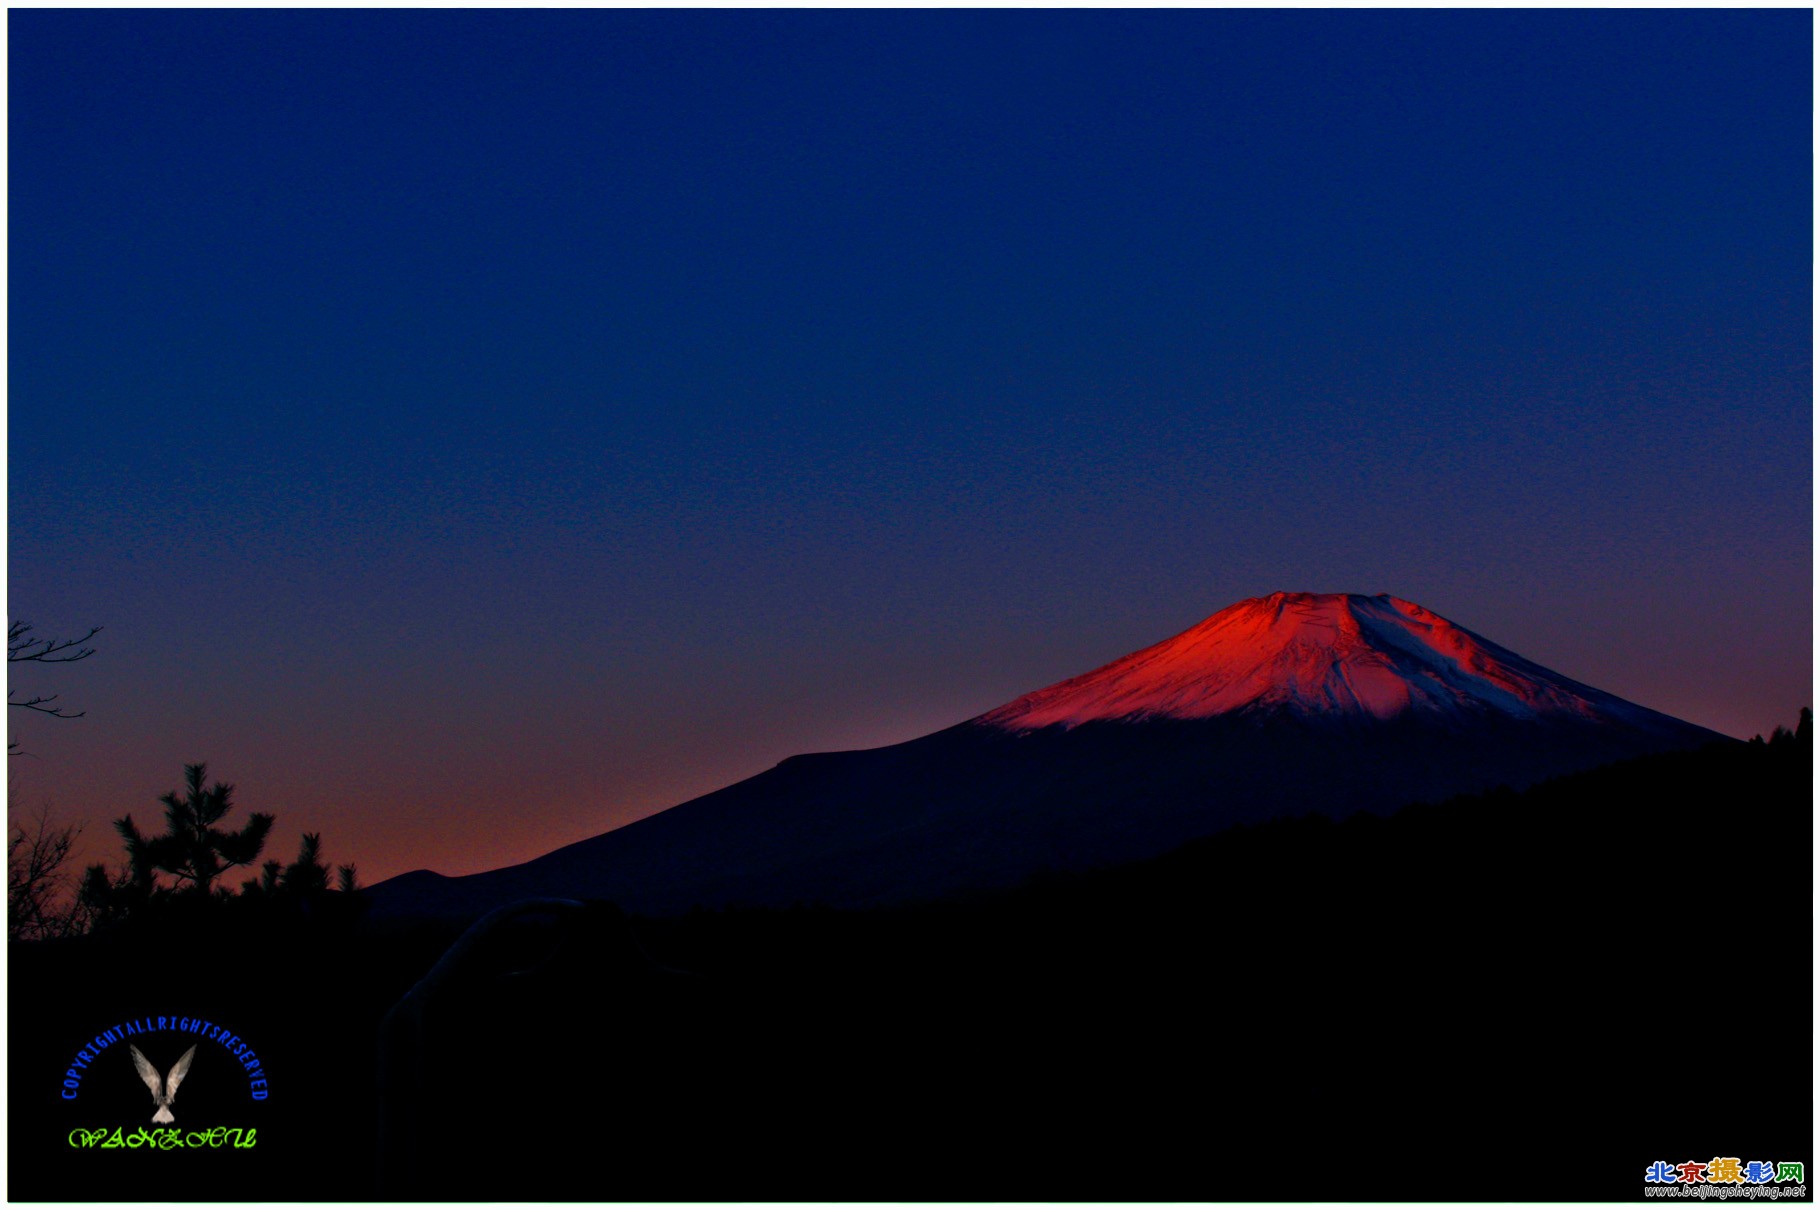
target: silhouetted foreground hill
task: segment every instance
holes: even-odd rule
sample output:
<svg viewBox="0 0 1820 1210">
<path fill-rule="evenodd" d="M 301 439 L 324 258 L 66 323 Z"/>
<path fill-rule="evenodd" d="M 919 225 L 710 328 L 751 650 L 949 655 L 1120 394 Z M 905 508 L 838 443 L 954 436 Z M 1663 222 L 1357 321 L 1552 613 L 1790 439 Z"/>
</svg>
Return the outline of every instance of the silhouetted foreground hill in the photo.
<svg viewBox="0 0 1820 1210">
<path fill-rule="evenodd" d="M 1647 757 L 1534 787 L 1337 822 L 1318 818 L 1245 826 L 1150 861 L 946 906 L 885 911 L 748 910 L 629 922 L 652 965 L 610 908 L 573 912 L 499 931 L 411 1023 L 416 1066 L 392 1068 L 382 1108 L 374 1068 L 380 1016 L 430 965 L 452 931 L 371 926 L 348 935 L 100 937 L 12 953 L 12 1198 L 367 1197 L 631 1200 L 1630 1200 L 1651 1162 L 1730 1156 L 1811 1163 L 1811 746 L 1791 739 Z M 57 1083 L 67 1058 L 99 1024 L 166 1007 L 232 1018 L 259 1046 L 275 1089 L 256 1150 L 210 1155 L 72 1151 Z M 124 1069 L 122 1112 L 149 1118 L 150 1098 Z"/>
<path fill-rule="evenodd" d="M 1387 812 L 1415 800 L 1533 782 L 1637 755 L 1714 741 L 1714 734 L 1667 718 L 1653 730 L 1597 723 L 1481 718 L 1307 719 L 1269 713 L 1204 719 L 1089 724 L 1017 734 L 967 723 L 884 749 L 793 756 L 771 770 L 687 803 L 516 866 L 456 879 L 419 870 L 371 888 L 382 914 L 471 916 L 514 899 L 543 895 L 610 898 L 645 914 L 677 914 L 695 906 L 783 906 L 819 902 L 846 908 L 891 905 L 1019 884 L 1039 871 L 1083 869 L 1148 858 L 1226 827 L 1316 811 L 1342 818 L 1360 810 Z"/>
<path fill-rule="evenodd" d="M 370 888 L 376 914 L 467 917 L 516 899 L 550 895 L 606 898 L 639 913 L 819 902 L 844 909 L 896 905 L 1018 885 L 1043 870 L 1079 871 L 1154 857 L 1232 825 L 1316 813 L 1342 818 L 1361 810 L 1390 811 L 1412 801 L 1514 787 L 1648 753 L 1701 747 L 1723 737 L 1554 673 L 1409 601 L 1352 594 L 1279 593 L 1234 604 L 1172 638 L 936 733 L 872 750 L 798 755 L 757 776 L 515 866 L 454 878 L 419 869 Z"/>
</svg>

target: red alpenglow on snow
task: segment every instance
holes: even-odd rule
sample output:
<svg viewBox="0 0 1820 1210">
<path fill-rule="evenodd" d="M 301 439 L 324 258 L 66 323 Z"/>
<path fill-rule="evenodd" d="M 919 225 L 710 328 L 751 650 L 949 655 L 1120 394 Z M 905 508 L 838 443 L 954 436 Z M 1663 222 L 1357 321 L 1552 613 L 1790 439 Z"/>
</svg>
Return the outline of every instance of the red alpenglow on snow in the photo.
<svg viewBox="0 0 1820 1210">
<path fill-rule="evenodd" d="M 1414 603 L 1386 595 L 1277 593 L 1236 603 L 1182 633 L 1085 674 L 1036 691 L 979 717 L 974 722 L 1020 732 L 1056 725 L 1070 727 L 1091 721 L 1206 718 L 1249 710 L 1276 710 L 1307 716 L 1369 716 L 1386 720 L 1406 713 L 1473 714 L 1491 711 L 1515 718 L 1575 717 L 1591 721 L 1637 721 L 1654 713 L 1539 666 Z"/>
</svg>

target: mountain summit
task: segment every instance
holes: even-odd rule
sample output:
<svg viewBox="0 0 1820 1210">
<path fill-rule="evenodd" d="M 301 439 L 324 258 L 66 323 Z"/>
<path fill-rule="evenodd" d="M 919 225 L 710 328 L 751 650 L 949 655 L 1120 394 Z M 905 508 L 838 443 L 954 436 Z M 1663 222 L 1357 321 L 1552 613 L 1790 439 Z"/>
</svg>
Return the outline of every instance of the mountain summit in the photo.
<svg viewBox="0 0 1820 1210">
<path fill-rule="evenodd" d="M 512 899 L 539 896 L 610 899 L 633 911 L 667 913 L 701 906 L 825 904 L 859 906 L 935 898 L 1011 886 L 1040 872 L 1075 870 L 1150 857 L 1225 828 L 1296 815 L 1343 816 L 1537 781 L 1645 753 L 1704 745 L 1724 737 L 1565 678 L 1410 602 L 1387 596 L 1278 593 L 1233 605 L 1172 638 L 931 735 L 882 748 L 791 757 L 755 777 L 520 865 L 454 879 L 419 870 L 371 888 L 378 909 L 396 913 L 470 915 Z"/>
<path fill-rule="evenodd" d="M 1542 668 L 1414 603 L 1386 595 L 1278 593 L 1237 603 L 1178 635 L 1085 674 L 1036 691 L 977 718 L 976 723 L 1021 732 L 1052 725 L 1070 727 L 1089 722 L 1208 718 L 1246 711 L 1274 710 L 1306 716 L 1368 716 L 1383 720 L 1406 714 L 1457 715 L 1488 711 L 1519 719 L 1562 717 L 1639 723 L 1651 712 Z"/>
</svg>

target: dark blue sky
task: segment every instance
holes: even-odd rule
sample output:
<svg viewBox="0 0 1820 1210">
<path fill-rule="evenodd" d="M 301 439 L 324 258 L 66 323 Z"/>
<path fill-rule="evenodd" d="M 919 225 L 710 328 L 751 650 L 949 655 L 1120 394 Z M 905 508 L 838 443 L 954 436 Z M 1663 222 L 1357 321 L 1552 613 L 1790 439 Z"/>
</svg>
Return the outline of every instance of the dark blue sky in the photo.
<svg viewBox="0 0 1820 1210">
<path fill-rule="evenodd" d="M 1811 15 L 1809 11 L 20 11 L 10 21 L 10 612 L 52 632 L 104 623 L 100 656 L 56 680 L 87 719 L 16 721 L 15 801 L 100 820 L 154 803 L 199 758 L 278 820 L 284 848 L 304 826 L 376 877 L 421 864 L 462 871 L 529 856 L 810 750 L 890 742 L 944 725 L 1173 633 L 1239 598 L 1279 590 L 1395 592 L 1580 680 L 1742 735 L 1788 721 L 1811 696 Z"/>
</svg>

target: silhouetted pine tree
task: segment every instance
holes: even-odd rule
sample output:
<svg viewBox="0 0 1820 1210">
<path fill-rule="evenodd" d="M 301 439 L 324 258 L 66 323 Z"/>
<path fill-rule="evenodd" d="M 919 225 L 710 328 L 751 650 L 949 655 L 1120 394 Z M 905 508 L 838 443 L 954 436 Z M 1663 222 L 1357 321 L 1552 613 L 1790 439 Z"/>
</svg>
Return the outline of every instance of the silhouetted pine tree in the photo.
<svg viewBox="0 0 1820 1210">
<path fill-rule="evenodd" d="M 95 864 L 86 869 L 79 891 L 79 900 L 92 928 L 104 928 L 134 917 L 168 896 L 168 891 L 155 883 L 151 867 L 142 860 L 133 861 L 129 855 L 129 865 L 112 875 L 105 864 Z"/>
<path fill-rule="evenodd" d="M 281 889 L 289 895 L 307 901 L 314 901 L 327 892 L 329 884 L 329 869 L 320 861 L 321 850 L 320 833 L 307 833 L 303 835 L 298 858 L 284 869 L 281 879 Z"/>
<path fill-rule="evenodd" d="M 249 900 L 268 899 L 277 893 L 284 864 L 275 859 L 268 859 L 262 867 L 261 877 L 256 879 L 247 879 L 242 884 L 242 897 Z"/>
<path fill-rule="evenodd" d="M 165 807 L 165 832 L 153 835 L 143 834 L 130 814 L 114 822 L 126 847 L 127 864 L 118 874 L 110 874 L 105 865 L 92 866 L 85 872 L 80 899 L 98 927 L 141 915 L 155 905 L 176 899 L 199 904 L 230 897 L 231 891 L 217 883 L 228 870 L 256 862 L 274 823 L 273 815 L 253 812 L 244 827 L 231 831 L 219 826 L 233 808 L 232 785 L 225 783 L 206 784 L 206 764 L 185 766 L 185 792 L 169 791 L 159 799 Z"/>
<path fill-rule="evenodd" d="M 130 814 L 115 823 L 135 870 L 143 865 L 174 878 L 174 890 L 204 896 L 213 894 L 216 882 L 227 870 L 257 861 L 275 820 L 271 814 L 253 813 L 240 831 L 226 831 L 218 826 L 232 808 L 233 785 L 219 782 L 205 787 L 206 764 L 186 765 L 186 793 L 170 792 L 160 798 L 165 807 L 166 831 L 148 838 L 140 834 Z"/>
</svg>

